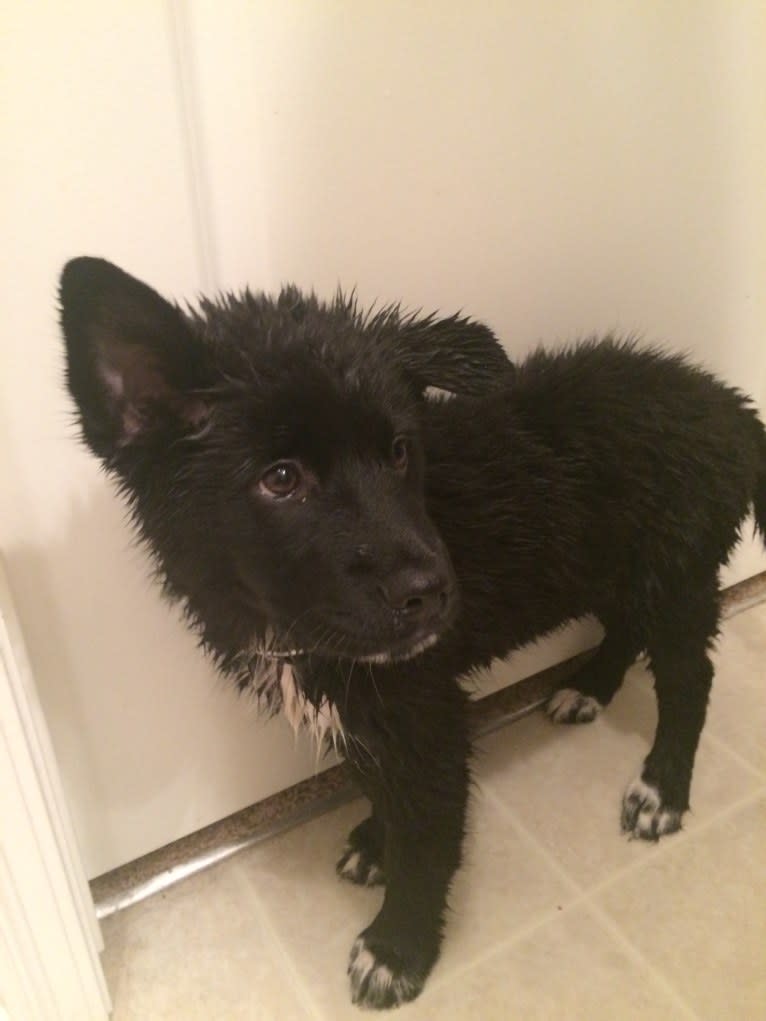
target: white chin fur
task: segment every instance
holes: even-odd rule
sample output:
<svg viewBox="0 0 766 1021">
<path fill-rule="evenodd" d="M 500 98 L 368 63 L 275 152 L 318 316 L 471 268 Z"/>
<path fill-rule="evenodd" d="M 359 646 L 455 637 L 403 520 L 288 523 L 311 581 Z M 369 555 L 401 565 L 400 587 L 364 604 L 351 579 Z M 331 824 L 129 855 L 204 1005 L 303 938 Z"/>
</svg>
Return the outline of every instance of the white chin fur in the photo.
<svg viewBox="0 0 766 1021">
<path fill-rule="evenodd" d="M 405 661 L 413 658 L 419 655 L 437 643 L 439 635 L 435 634 L 431 634 L 402 654 L 393 654 L 389 652 L 383 652 L 367 656 L 358 657 L 356 661 L 369 663 L 382 664 Z"/>
<path fill-rule="evenodd" d="M 337 752 L 339 739 L 345 743 L 346 738 L 336 706 L 324 697 L 318 707 L 309 701 L 296 682 L 291 666 L 284 660 L 291 656 L 301 655 L 300 649 L 275 653 L 271 651 L 267 652 L 262 649 L 260 653 L 271 658 L 278 658 L 282 662 L 279 679 L 282 698 L 282 711 L 296 734 L 301 729 L 306 729 L 320 748 L 328 736 Z M 411 659 L 432 646 L 438 641 L 438 635 L 432 634 L 408 650 L 405 654 L 396 656 L 386 652 L 358 658 L 357 662 L 384 664 Z"/>
<path fill-rule="evenodd" d="M 404 652 L 396 654 L 386 651 L 364 656 L 352 657 L 358 662 L 383 664 L 388 663 L 405 661 L 415 657 L 434 645 L 438 640 L 439 636 L 435 633 L 428 636 Z M 270 642 L 254 644 L 250 650 L 250 654 L 262 656 L 267 659 L 284 660 L 309 654 L 307 650 L 299 648 L 284 650 L 272 648 Z"/>
</svg>

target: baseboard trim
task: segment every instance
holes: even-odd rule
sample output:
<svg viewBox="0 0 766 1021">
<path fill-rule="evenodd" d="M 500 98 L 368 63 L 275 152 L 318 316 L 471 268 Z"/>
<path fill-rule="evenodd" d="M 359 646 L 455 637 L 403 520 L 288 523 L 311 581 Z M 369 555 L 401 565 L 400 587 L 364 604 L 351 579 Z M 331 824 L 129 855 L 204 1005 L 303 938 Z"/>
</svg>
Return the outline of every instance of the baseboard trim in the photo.
<svg viewBox="0 0 766 1021">
<path fill-rule="evenodd" d="M 90 886 L 98 918 L 103 919 L 233 855 L 358 797 L 359 792 L 346 765 L 336 766 L 92 880 Z M 538 709 L 594 651 L 589 650 L 476 701 L 473 706 L 473 727 L 477 735 L 484 735 L 504 727 Z M 766 571 L 724 590 L 723 616 L 730 617 L 766 600 Z"/>
</svg>

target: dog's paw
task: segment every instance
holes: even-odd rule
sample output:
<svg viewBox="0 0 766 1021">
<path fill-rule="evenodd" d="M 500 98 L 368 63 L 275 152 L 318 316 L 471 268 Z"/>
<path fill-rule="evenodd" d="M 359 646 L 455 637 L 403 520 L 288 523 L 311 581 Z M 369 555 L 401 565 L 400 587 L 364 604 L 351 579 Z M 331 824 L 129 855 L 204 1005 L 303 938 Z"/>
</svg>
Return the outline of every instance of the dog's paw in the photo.
<svg viewBox="0 0 766 1021">
<path fill-rule="evenodd" d="M 563 688 L 554 693 L 550 698 L 546 706 L 546 713 L 553 722 L 570 724 L 575 723 L 583 723 L 593 721 L 602 709 L 602 705 L 593 697 L 571 688 Z"/>
<path fill-rule="evenodd" d="M 348 844 L 336 865 L 336 871 L 339 877 L 358 885 L 371 886 L 383 885 L 385 881 L 384 874 L 379 862 L 364 848 L 356 848 Z"/>
<path fill-rule="evenodd" d="M 369 930 L 359 936 L 352 947 L 348 968 L 353 1003 L 364 1008 L 381 1009 L 397 1007 L 415 998 L 422 990 L 427 973 L 408 965 L 401 955 L 381 941 L 371 936 Z"/>
<path fill-rule="evenodd" d="M 634 838 L 656 841 L 662 836 L 678 831 L 682 824 L 682 811 L 664 805 L 659 790 L 639 777 L 632 781 L 625 792 L 622 805 L 621 822 L 622 831 Z"/>
<path fill-rule="evenodd" d="M 385 884 L 385 877 L 382 864 L 383 858 L 383 848 L 382 829 L 376 819 L 370 816 L 357 825 L 350 833 L 344 851 L 336 865 L 336 872 L 342 878 L 359 885 L 372 886 Z"/>
</svg>

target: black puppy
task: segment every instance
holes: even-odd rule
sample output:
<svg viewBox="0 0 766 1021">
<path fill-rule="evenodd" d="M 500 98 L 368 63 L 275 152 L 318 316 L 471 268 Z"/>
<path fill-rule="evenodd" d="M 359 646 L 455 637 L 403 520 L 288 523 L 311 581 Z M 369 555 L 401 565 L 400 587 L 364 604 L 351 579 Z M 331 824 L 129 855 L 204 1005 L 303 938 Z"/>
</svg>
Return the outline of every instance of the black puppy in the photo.
<svg viewBox="0 0 766 1021">
<path fill-rule="evenodd" d="M 513 372 L 489 330 L 468 321 L 404 318 L 393 308 L 368 317 L 341 296 L 328 306 L 288 288 L 275 300 L 247 293 L 184 312 L 105 261 L 83 258 L 67 264 L 61 282 L 62 320 L 68 355 L 68 380 L 87 443 L 116 477 L 171 596 L 183 600 L 191 623 L 222 670 L 276 708 L 334 735 L 372 803 L 372 815 L 352 832 L 338 871 L 356 883 L 386 882 L 384 907 L 354 944 L 349 968 L 354 1000 L 372 1008 L 396 1005 L 417 996 L 438 954 L 449 882 L 460 861 L 469 778 L 468 702 L 458 678 L 573 618 L 593 612 L 607 633 L 597 654 L 549 707 L 556 721 L 590 720 L 613 696 L 631 662 L 646 649 L 655 678 L 660 718 L 653 748 L 623 799 L 622 827 L 634 836 L 655 839 L 680 827 L 713 672 L 708 653 L 719 623 L 718 569 L 731 552 L 750 504 L 766 539 L 766 432 L 743 396 L 680 359 L 606 340 L 555 354 L 535 353 Z M 450 400 L 424 400 L 428 384 L 460 393 Z"/>
</svg>

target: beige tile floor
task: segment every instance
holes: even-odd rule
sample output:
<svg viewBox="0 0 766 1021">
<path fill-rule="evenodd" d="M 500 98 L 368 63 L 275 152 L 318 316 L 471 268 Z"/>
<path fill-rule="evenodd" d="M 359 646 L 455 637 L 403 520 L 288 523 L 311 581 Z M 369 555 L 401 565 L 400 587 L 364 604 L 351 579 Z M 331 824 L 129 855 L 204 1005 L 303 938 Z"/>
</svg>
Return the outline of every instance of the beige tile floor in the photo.
<svg viewBox="0 0 766 1021">
<path fill-rule="evenodd" d="M 445 1021 L 685 1019 L 756 1021 L 766 1018 L 766 603 L 726 621 L 716 656 L 717 676 L 684 832 L 654 845 L 623 839 L 618 828 L 619 796 L 647 751 L 655 720 L 654 699 L 645 669 L 635 666 L 611 708 L 591 726 L 557 729 L 538 713 L 481 742 L 467 863 L 455 884 L 444 952 L 419 1000 L 399 1011 L 396 1017 Z M 104 963 L 114 1002 L 114 1021 L 213 1021 L 359 1018 L 360 1012 L 349 1004 L 345 973 L 347 953 L 356 933 L 375 915 L 381 892 L 356 888 L 335 878 L 333 866 L 348 829 L 366 813 L 359 801 L 265 843 L 105 921 Z"/>
</svg>

